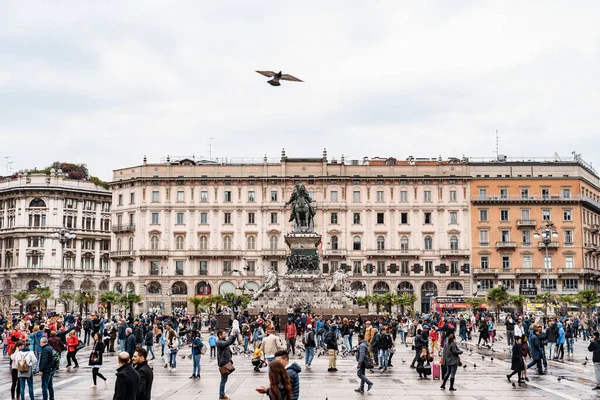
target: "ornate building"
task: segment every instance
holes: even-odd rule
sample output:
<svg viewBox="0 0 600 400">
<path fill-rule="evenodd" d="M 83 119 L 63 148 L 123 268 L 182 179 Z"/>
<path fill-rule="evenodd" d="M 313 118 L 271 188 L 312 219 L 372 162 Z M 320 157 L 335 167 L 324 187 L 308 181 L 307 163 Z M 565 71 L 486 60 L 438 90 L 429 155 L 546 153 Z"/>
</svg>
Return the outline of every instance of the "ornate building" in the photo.
<svg viewBox="0 0 600 400">
<path fill-rule="evenodd" d="M 109 290 L 110 261 L 109 257 L 110 245 L 111 193 L 89 181 L 72 180 L 53 170 L 50 175 L 21 172 L 14 177 L 0 181 L 0 266 L 2 294 L 12 310 L 19 310 L 19 305 L 11 295 L 26 289 L 32 294 L 26 302 L 27 309 L 37 310 L 40 306 L 34 294 L 36 287 L 50 287 L 57 298 L 60 291 L 90 290 L 98 293 Z M 63 246 L 49 235 L 57 229 L 65 226 L 76 238 L 67 241 Z M 57 306 L 51 300 L 48 308 L 53 309 Z M 62 309 L 65 304 L 60 304 L 57 309 Z M 68 308 L 74 307 L 71 301 Z"/>
<path fill-rule="evenodd" d="M 316 207 L 315 229 L 323 238 L 321 252 L 323 274 L 329 275 L 338 268 L 347 268 L 352 287 L 362 294 L 394 292 L 416 294 L 418 310 L 428 311 L 431 297 L 471 295 L 470 261 L 469 166 L 464 160 L 412 159 L 329 160 L 325 151 L 322 158 L 289 159 L 283 151 L 281 160 L 233 163 L 198 162 L 189 158 L 168 158 L 159 164 L 148 164 L 115 170 L 113 182 L 113 237 L 111 257 L 114 262 L 111 279 L 114 291 L 144 294 L 143 309 L 160 308 L 169 313 L 173 308 L 186 308 L 189 296 L 256 290 L 269 266 L 283 272 L 288 251 L 283 239 L 284 233 L 291 230 L 286 202 L 296 181 L 301 181 L 310 193 Z"/>
</svg>

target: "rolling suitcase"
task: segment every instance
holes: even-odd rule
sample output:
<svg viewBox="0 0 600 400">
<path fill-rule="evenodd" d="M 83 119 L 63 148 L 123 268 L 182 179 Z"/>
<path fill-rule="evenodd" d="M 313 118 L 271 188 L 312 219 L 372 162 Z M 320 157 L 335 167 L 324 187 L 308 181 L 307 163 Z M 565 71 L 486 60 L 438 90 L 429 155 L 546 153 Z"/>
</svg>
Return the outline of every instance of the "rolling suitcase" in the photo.
<svg viewBox="0 0 600 400">
<path fill-rule="evenodd" d="M 436 363 L 433 363 L 432 366 L 432 377 L 434 380 L 437 379 L 441 379 L 441 368 L 440 364 Z"/>
</svg>

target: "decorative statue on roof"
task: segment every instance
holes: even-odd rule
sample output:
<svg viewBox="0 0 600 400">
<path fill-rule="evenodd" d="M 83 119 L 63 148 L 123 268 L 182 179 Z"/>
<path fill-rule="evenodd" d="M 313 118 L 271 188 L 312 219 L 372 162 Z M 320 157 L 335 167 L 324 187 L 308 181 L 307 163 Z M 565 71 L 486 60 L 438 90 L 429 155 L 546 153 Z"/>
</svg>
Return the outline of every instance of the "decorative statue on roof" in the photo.
<svg viewBox="0 0 600 400">
<path fill-rule="evenodd" d="M 314 207 L 311 205 L 312 199 L 302 183 L 298 182 L 295 185 L 294 190 L 289 200 L 286 204 L 286 206 L 290 204 L 292 205 L 291 215 L 289 220 L 290 222 L 294 221 L 294 232 L 305 232 L 310 233 L 314 232 L 314 216 L 316 212 Z"/>
</svg>

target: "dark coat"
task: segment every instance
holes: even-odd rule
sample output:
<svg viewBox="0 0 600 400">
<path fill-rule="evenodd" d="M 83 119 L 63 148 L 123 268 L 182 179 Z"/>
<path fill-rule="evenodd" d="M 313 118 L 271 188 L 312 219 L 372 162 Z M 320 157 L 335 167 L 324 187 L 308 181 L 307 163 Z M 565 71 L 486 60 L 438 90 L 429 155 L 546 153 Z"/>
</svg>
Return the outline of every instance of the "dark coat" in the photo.
<svg viewBox="0 0 600 400">
<path fill-rule="evenodd" d="M 338 350 L 338 348 L 336 336 L 332 329 L 325 335 L 324 341 L 328 350 Z"/>
<path fill-rule="evenodd" d="M 458 365 L 459 363 L 459 355 L 463 353 L 458 347 L 456 341 L 453 342 L 444 346 L 443 353 L 443 363 L 445 366 Z"/>
<path fill-rule="evenodd" d="M 125 348 L 126 348 L 126 352 L 130 354 L 130 358 L 133 357 L 134 352 L 137 345 L 136 341 L 136 337 L 132 332 L 127 338 Z"/>
<path fill-rule="evenodd" d="M 299 396 L 300 387 L 299 380 L 299 375 L 298 375 L 301 371 L 301 367 L 296 363 L 292 363 L 287 366 L 286 370 L 290 377 L 290 381 L 292 389 L 293 400 L 298 400 Z"/>
<path fill-rule="evenodd" d="M 224 340 L 217 340 L 217 358 L 219 367 L 223 366 L 232 361 L 232 355 L 231 351 L 230 346 L 236 339 L 236 335 L 231 335 L 228 339 Z"/>
<path fill-rule="evenodd" d="M 134 326 L 132 330 L 132 334 L 135 335 L 136 339 L 136 343 L 142 343 L 144 339 L 144 336 L 143 331 L 141 325 L 137 324 L 139 325 Z"/>
<path fill-rule="evenodd" d="M 517 372 L 522 371 L 525 369 L 525 365 L 523 357 L 522 349 L 522 345 L 520 344 L 514 344 L 512 349 L 511 364 L 511 370 Z"/>
<path fill-rule="evenodd" d="M 102 365 L 103 361 L 103 354 L 105 350 L 105 346 L 103 342 L 101 341 L 97 341 L 99 342 L 95 343 L 90 354 L 89 365 L 92 366 L 97 365 Z M 94 352 L 96 352 L 98 357 L 97 361 L 93 362 L 91 361 L 91 357 Z"/>
<path fill-rule="evenodd" d="M 145 362 L 135 365 L 135 369 L 138 373 L 140 377 L 140 380 L 138 389 L 137 400 L 151 400 L 151 392 L 153 381 L 153 371 L 151 367 Z"/>
<path fill-rule="evenodd" d="M 153 338 L 154 340 L 153 332 L 152 330 L 148 330 L 148 332 L 146 332 L 144 340 L 144 345 L 147 346 L 152 346 L 153 344 Z"/>
<path fill-rule="evenodd" d="M 138 399 L 137 395 L 140 382 L 140 377 L 137 371 L 129 364 L 121 366 L 117 369 L 115 385 L 115 392 L 112 400 L 134 400 Z"/>
<path fill-rule="evenodd" d="M 558 329 L 558 327 L 554 324 L 553 324 L 546 329 L 546 338 L 548 342 L 552 343 L 556 343 L 559 334 Z"/>
<path fill-rule="evenodd" d="M 530 354 L 533 360 L 539 360 L 543 357 L 541 352 L 542 350 L 540 338 L 535 334 L 532 334 L 529 338 L 529 348 Z"/>
<path fill-rule="evenodd" d="M 589 352 L 593 352 L 593 356 L 592 360 L 595 364 L 596 363 L 600 362 L 600 339 L 596 339 L 592 341 L 588 347 Z"/>
<path fill-rule="evenodd" d="M 50 371 L 54 370 L 54 365 L 52 353 L 53 349 L 50 344 L 46 344 L 42 349 L 40 356 L 39 365 L 39 371 L 46 373 L 50 372 Z"/>
</svg>

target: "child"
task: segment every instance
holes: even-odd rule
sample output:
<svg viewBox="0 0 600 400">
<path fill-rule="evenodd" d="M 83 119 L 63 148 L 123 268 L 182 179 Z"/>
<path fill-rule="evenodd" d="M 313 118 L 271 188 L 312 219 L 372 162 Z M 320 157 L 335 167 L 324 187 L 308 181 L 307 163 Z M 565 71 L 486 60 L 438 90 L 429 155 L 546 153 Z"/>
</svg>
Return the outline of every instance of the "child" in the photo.
<svg viewBox="0 0 600 400">
<path fill-rule="evenodd" d="M 213 330 L 211 333 L 211 334 L 208 339 L 209 344 L 210 348 L 210 357 L 216 357 L 216 345 L 217 339 Z"/>
<path fill-rule="evenodd" d="M 435 353 L 434 352 L 437 347 L 438 355 L 439 356 L 441 356 L 441 351 L 439 343 L 439 335 L 436 327 L 432 325 L 432 328 L 430 332 L 431 346 L 432 346 L 431 353 Z"/>
</svg>

